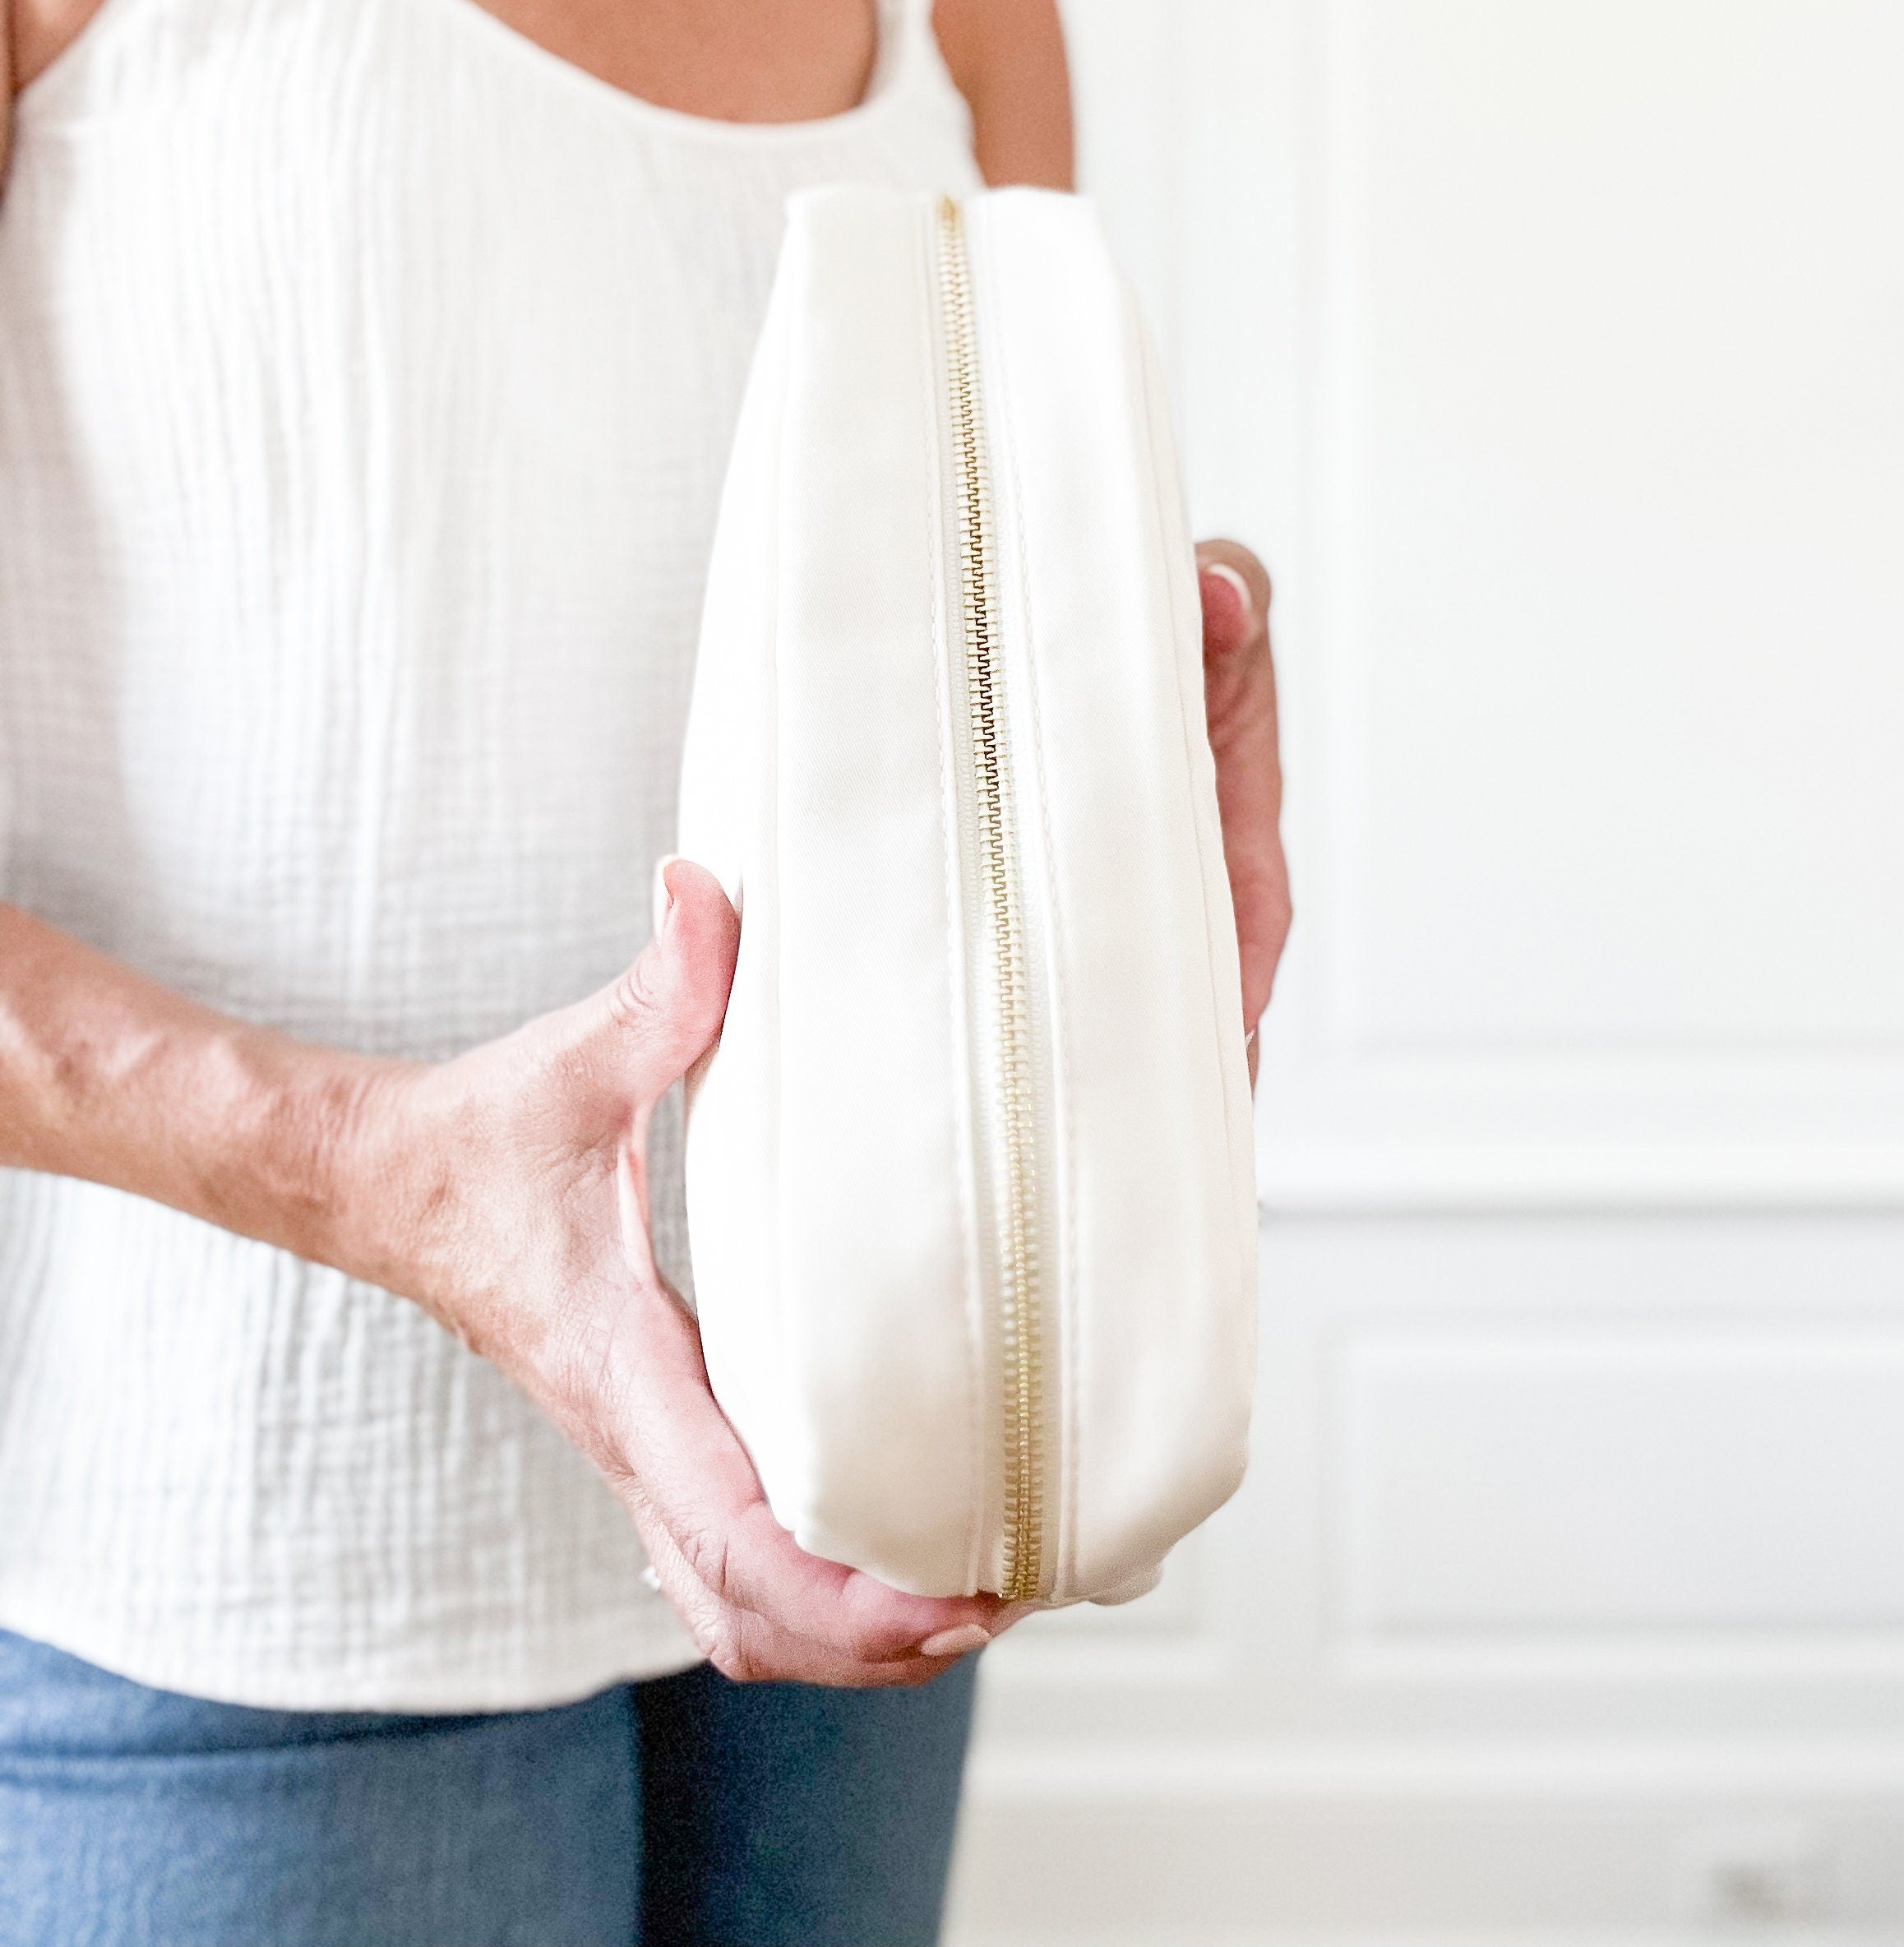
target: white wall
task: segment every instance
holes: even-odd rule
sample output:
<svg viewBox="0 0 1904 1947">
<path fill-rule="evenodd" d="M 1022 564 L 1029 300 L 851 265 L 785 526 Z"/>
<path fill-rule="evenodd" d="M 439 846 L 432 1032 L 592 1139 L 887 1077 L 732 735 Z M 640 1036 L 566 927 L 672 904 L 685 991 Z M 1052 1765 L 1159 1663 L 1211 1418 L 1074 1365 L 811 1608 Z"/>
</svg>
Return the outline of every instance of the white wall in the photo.
<svg viewBox="0 0 1904 1947">
<path fill-rule="evenodd" d="M 1088 171 L 1167 345 L 1201 530 L 1238 533 L 1270 560 L 1286 702 L 1299 932 L 1269 1029 L 1261 1135 L 1265 1206 L 1262 1402 L 1252 1480 L 1144 1604 L 1031 1625 L 993 1653 L 954 1906 L 960 1944 L 1682 1936 L 1726 1914 L 1904 1942 L 1904 0 L 1076 0 L 1070 12 Z"/>
</svg>

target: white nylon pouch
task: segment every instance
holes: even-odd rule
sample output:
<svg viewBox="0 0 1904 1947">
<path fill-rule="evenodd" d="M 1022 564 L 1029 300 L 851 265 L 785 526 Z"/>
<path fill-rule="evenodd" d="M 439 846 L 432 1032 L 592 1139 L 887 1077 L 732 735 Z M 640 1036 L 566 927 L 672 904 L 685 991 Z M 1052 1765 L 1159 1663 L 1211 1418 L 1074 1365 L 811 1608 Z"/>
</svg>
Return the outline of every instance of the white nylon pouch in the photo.
<svg viewBox="0 0 1904 1947">
<path fill-rule="evenodd" d="M 718 875 L 742 915 L 738 961 L 721 1040 L 691 1085 L 685 1168 L 696 1307 L 713 1390 L 756 1464 L 774 1515 L 803 1547 L 922 1594 L 1120 1601 L 1153 1586 L 1166 1552 L 1232 1493 L 1244 1470 L 1254 1359 L 1255 1213 L 1238 960 L 1205 724 L 1195 571 L 1155 357 L 1086 202 L 1028 189 L 947 201 L 845 187 L 797 196 L 731 458 L 713 555 L 684 764 L 679 849 Z"/>
</svg>

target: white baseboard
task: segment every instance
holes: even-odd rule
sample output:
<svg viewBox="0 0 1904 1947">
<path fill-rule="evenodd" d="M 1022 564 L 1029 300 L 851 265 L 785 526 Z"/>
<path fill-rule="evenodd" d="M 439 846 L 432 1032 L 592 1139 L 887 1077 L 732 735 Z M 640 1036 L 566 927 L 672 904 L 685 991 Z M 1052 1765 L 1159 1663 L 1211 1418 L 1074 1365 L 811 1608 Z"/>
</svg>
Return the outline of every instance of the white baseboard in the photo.
<svg viewBox="0 0 1904 1947">
<path fill-rule="evenodd" d="M 1656 1749 L 1295 1750 L 980 1752 L 970 1784 L 949 1928 L 949 1947 L 1673 1947 L 1749 1941 L 1755 1947 L 1899 1947 L 1904 1941 L 1904 1752 L 1888 1746 L 1702 1746 Z"/>
</svg>

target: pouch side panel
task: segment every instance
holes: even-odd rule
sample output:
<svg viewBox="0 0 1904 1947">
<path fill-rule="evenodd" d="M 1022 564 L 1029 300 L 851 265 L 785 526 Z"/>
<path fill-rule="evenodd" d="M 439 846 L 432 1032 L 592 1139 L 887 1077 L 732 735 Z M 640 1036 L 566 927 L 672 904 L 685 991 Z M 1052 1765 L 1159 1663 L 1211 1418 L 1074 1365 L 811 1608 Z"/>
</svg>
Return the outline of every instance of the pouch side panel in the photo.
<svg viewBox="0 0 1904 1947">
<path fill-rule="evenodd" d="M 744 394 L 716 525 L 684 751 L 677 835 L 679 853 L 714 872 L 743 920 L 735 974 L 719 1043 L 687 1080 L 684 1170 L 696 1305 L 711 1387 L 765 1482 L 797 1502 L 808 1469 L 802 1431 L 781 1384 L 781 1276 L 779 1253 L 780 1066 L 779 895 L 774 803 L 779 761 L 774 646 L 779 627 L 782 451 L 792 331 L 806 273 L 802 252 L 795 247 L 783 253 Z"/>
<path fill-rule="evenodd" d="M 1185 747 L 1183 659 L 1201 654 L 1171 594 L 1171 579 L 1190 571 L 1159 525 L 1158 459 L 1125 295 L 1088 206 L 1074 199 L 1015 190 L 986 199 L 974 233 L 1004 383 L 1022 530 L 1028 641 L 1037 660 L 1053 905 L 1048 936 L 1066 1010 L 1069 1238 L 1075 1305 L 1065 1366 L 1070 1386 L 1073 1525 L 1066 1551 L 1074 1597 L 1127 1587 L 1235 1489 L 1245 1457 L 1254 1296 L 1244 1285 L 1232 1134 L 1232 1075 L 1243 1060 L 1240 999 L 1228 1019 L 1213 1003 L 1218 987 L 1236 991 L 1235 947 L 1213 938 L 1212 900 L 1228 924 L 1227 884 L 1210 885 L 1204 857 L 1215 815 L 1213 770 Z"/>
<path fill-rule="evenodd" d="M 1201 607 L 1192 539 L 1160 360 L 1134 300 L 1126 293 L 1126 331 L 1132 360 L 1139 375 L 1156 483 L 1157 537 L 1177 655 L 1181 728 L 1203 881 L 1213 1014 L 1226 1117 L 1240 1283 L 1250 1301 L 1239 1308 L 1245 1335 L 1238 1343 L 1245 1416 L 1254 1390 L 1259 1232 L 1254 1113 L 1242 1019 L 1240 953 L 1216 789 L 1215 760 L 1208 740 L 1203 666 Z"/>
<path fill-rule="evenodd" d="M 812 1464 L 800 1505 L 774 1503 L 802 1546 L 921 1593 L 969 1589 L 972 1517 L 981 1465 L 959 1149 L 963 1078 L 954 1015 L 940 723 L 936 414 L 918 255 L 926 210 L 919 201 L 874 192 L 830 191 L 799 198 L 793 208 L 811 266 L 786 435 L 802 487 L 787 499 L 779 681 L 783 761 L 779 783 L 783 1029 L 782 1256 L 788 1309 L 783 1382 L 810 1427 Z"/>
</svg>

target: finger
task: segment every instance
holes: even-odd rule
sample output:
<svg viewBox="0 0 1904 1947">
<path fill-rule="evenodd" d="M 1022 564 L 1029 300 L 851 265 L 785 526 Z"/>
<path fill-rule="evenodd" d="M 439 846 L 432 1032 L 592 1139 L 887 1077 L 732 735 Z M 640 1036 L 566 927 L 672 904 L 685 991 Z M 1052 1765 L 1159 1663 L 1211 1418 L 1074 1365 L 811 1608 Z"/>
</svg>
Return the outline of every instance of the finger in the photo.
<svg viewBox="0 0 1904 1947">
<path fill-rule="evenodd" d="M 1264 632 L 1271 597 L 1271 583 L 1263 564 L 1250 550 L 1232 540 L 1214 540 L 1199 543 L 1197 551 L 1206 654 L 1224 655 L 1245 647 Z"/>
<path fill-rule="evenodd" d="M 1216 761 L 1218 805 L 1238 934 L 1244 1025 L 1252 1030 L 1266 1005 L 1291 922 L 1287 871 L 1279 833 L 1282 794 L 1275 678 L 1267 624 L 1271 583 L 1264 566 L 1250 550 L 1232 540 L 1201 543 L 1197 548 L 1204 612 L 1204 688 L 1210 742 Z"/>
<path fill-rule="evenodd" d="M 1253 1030 L 1269 1002 L 1275 975 L 1288 937 L 1292 916 L 1287 867 L 1279 839 L 1272 833 L 1260 839 L 1251 858 L 1232 867 L 1231 875 L 1232 904 L 1235 910 L 1245 1027 Z"/>
<path fill-rule="evenodd" d="M 723 1605 L 751 1612 L 777 1628 L 872 1664 L 915 1655 L 928 1640 L 977 1626 L 990 1636 L 998 1626 L 1000 1605 L 995 1597 L 932 1598 L 908 1595 L 863 1573 L 806 1553 L 774 1519 L 750 1459 L 711 1394 L 696 1327 L 679 1304 L 657 1283 L 647 1281 L 630 1304 L 639 1310 L 617 1390 L 625 1405 L 630 1470 L 648 1505 L 699 1581 Z"/>
<path fill-rule="evenodd" d="M 859 1662 L 875 1663 L 915 1656 L 951 1635 L 964 1648 L 973 1648 L 995 1631 L 999 1606 L 993 1598 L 937 1598 L 907 1595 L 860 1571 L 806 1553 L 774 1519 L 746 1454 L 709 1395 L 695 1402 L 682 1397 L 663 1450 L 649 1449 L 644 1482 L 661 1519 L 694 1573 L 723 1604 L 751 1613 L 772 1627 Z"/>
<path fill-rule="evenodd" d="M 793 1681 L 839 1688 L 916 1688 L 927 1684 L 950 1668 L 956 1658 L 931 1658 L 917 1654 L 899 1662 L 872 1663 L 853 1658 L 776 1628 L 750 1612 L 735 1611 L 733 1633 L 709 1658 L 723 1674 L 737 1681 Z"/>
<path fill-rule="evenodd" d="M 658 1582 L 686 1626 L 696 1645 L 722 1673 L 735 1681 L 790 1681 L 843 1687 L 911 1687 L 929 1681 L 957 1660 L 956 1657 L 928 1657 L 917 1653 L 890 1662 L 868 1663 L 782 1629 L 751 1612 L 723 1603 L 706 1588 L 650 1505 L 643 1505 L 635 1517 Z"/>
</svg>

